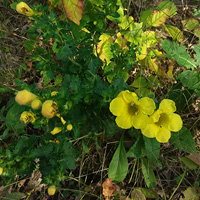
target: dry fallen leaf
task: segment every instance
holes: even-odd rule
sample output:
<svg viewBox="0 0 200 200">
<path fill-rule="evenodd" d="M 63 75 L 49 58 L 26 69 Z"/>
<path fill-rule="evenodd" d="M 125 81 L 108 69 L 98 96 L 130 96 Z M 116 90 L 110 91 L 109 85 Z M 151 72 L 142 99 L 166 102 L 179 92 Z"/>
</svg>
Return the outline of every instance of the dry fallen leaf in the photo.
<svg viewBox="0 0 200 200">
<path fill-rule="evenodd" d="M 185 157 L 187 157 L 188 158 L 198 165 L 200 166 L 200 154 L 191 154 Z"/>
<path fill-rule="evenodd" d="M 104 181 L 103 186 L 103 194 L 107 200 L 108 199 L 109 199 L 110 196 L 112 196 L 112 194 L 116 191 L 117 187 L 117 186 L 112 184 L 112 179 L 108 178 Z"/>
</svg>

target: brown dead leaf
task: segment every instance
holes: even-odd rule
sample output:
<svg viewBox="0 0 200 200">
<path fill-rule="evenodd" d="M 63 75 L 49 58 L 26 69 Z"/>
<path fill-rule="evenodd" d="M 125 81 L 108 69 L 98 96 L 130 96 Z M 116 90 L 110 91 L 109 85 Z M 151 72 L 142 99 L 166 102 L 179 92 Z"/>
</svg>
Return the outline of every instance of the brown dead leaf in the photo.
<svg viewBox="0 0 200 200">
<path fill-rule="evenodd" d="M 187 157 L 188 158 L 198 165 L 200 166 L 200 154 L 191 154 L 185 157 Z"/>
<path fill-rule="evenodd" d="M 108 178 L 104 181 L 103 186 L 103 194 L 107 200 L 108 200 L 111 195 L 112 197 L 112 194 L 116 191 L 117 187 L 117 186 L 112 184 L 112 179 Z"/>
</svg>

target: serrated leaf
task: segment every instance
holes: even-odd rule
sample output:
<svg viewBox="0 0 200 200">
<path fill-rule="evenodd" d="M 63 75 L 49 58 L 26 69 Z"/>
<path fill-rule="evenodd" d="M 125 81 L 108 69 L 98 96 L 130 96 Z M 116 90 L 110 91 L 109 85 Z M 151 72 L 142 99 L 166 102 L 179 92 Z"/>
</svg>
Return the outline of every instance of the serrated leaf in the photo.
<svg viewBox="0 0 200 200">
<path fill-rule="evenodd" d="M 22 198 L 26 197 L 26 194 L 19 192 L 14 192 L 10 194 L 9 194 L 2 198 L 2 200 L 20 200 Z"/>
<path fill-rule="evenodd" d="M 129 86 L 137 88 L 142 88 L 148 85 L 148 84 L 147 80 L 143 77 L 142 76 L 137 78 L 136 78 L 132 84 Z"/>
<path fill-rule="evenodd" d="M 198 20 L 197 20 L 193 18 L 184 20 L 181 21 L 184 27 L 185 28 L 191 31 L 196 28 L 199 24 Z"/>
<path fill-rule="evenodd" d="M 172 135 L 170 139 L 170 143 L 172 144 L 179 149 L 185 152 L 195 154 L 197 152 L 195 142 L 190 132 L 187 128 L 183 127 L 178 133 L 172 133 Z"/>
<path fill-rule="evenodd" d="M 155 27 L 159 27 L 160 25 L 164 24 L 167 18 L 169 17 L 170 13 L 170 9 L 166 8 L 168 9 L 160 10 L 162 11 L 156 10 L 154 10 L 151 15 L 151 16 L 147 18 L 148 27 L 151 26 Z"/>
<path fill-rule="evenodd" d="M 197 62 L 197 64 L 200 68 L 200 42 L 199 40 L 199 45 L 194 45 L 194 50 L 196 54 L 194 56 Z"/>
<path fill-rule="evenodd" d="M 182 43 L 179 47 L 178 43 L 169 41 L 170 40 L 164 40 L 160 43 L 162 43 L 162 47 L 163 49 L 166 53 L 166 57 L 170 59 L 175 59 L 178 64 L 187 68 L 195 69 L 194 68 L 196 67 L 196 63 L 194 61 L 186 51 L 186 48 Z"/>
<path fill-rule="evenodd" d="M 123 136 L 122 136 L 119 143 L 118 147 L 114 154 L 109 166 L 108 175 L 108 177 L 115 181 L 121 182 L 122 181 L 123 181 L 126 176 L 128 172 L 128 161 L 126 156 L 126 152 L 123 143 Z"/>
<path fill-rule="evenodd" d="M 54 85 L 55 83 L 56 87 L 58 85 L 62 82 L 63 78 L 61 74 L 58 74 L 55 79 Z"/>
<path fill-rule="evenodd" d="M 25 40 L 24 42 L 25 48 L 26 50 L 30 52 L 31 51 L 33 50 L 34 46 L 34 41 Z"/>
<path fill-rule="evenodd" d="M 72 21 L 78 25 L 80 25 L 80 20 L 82 19 L 84 8 L 84 0 L 62 0 L 63 5 L 64 9 L 65 12 L 67 17 Z"/>
<path fill-rule="evenodd" d="M 148 138 L 144 136 L 143 137 L 145 148 L 145 152 L 149 161 L 153 164 L 157 164 L 158 163 L 158 159 L 160 154 L 160 143 L 154 138 Z"/>
<path fill-rule="evenodd" d="M 165 28 L 170 35 L 173 39 L 173 40 L 177 40 L 178 42 L 182 42 L 183 38 L 183 34 L 178 28 L 171 25 L 164 25 Z"/>
<path fill-rule="evenodd" d="M 151 189 L 155 187 L 155 176 L 153 171 L 147 160 L 144 158 L 141 159 L 142 163 L 141 161 L 142 167 L 142 171 L 145 181 L 145 182 L 147 186 L 147 187 Z"/>
<path fill-rule="evenodd" d="M 96 74 L 98 72 L 98 68 L 102 66 L 104 64 L 102 62 L 98 57 L 95 56 L 91 57 L 91 58 L 88 65 L 89 70 L 94 74 Z"/>
<path fill-rule="evenodd" d="M 145 31 L 142 35 L 142 43 L 145 44 L 147 48 L 152 47 L 153 47 L 157 44 L 158 40 L 156 37 L 157 33 L 156 35 L 156 32 L 152 31 Z"/>
</svg>

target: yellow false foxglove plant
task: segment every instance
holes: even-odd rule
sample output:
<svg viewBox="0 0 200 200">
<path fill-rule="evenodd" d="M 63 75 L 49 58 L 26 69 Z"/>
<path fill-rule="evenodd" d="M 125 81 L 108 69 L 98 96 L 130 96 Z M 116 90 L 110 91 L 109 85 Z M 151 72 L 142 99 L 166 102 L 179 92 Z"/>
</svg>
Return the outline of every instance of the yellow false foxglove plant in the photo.
<svg viewBox="0 0 200 200">
<path fill-rule="evenodd" d="M 20 121 L 26 124 L 28 122 L 34 123 L 35 122 L 35 118 L 33 113 L 26 111 L 25 111 L 21 114 L 20 118 Z"/>
<path fill-rule="evenodd" d="M 30 105 L 32 101 L 33 101 L 38 98 L 37 96 L 27 90 L 21 90 L 23 91 L 19 91 L 16 96 L 15 99 L 16 102 L 21 105 Z"/>
<path fill-rule="evenodd" d="M 119 94 L 116 98 L 111 101 L 110 106 L 110 110 L 113 115 L 117 116 L 115 120 L 117 125 L 121 128 L 125 129 L 129 129 L 133 126 L 134 128 L 139 129 L 143 128 L 148 123 L 149 119 L 148 115 L 152 115 L 155 109 L 155 104 L 153 100 L 151 98 L 147 97 L 142 98 L 138 100 L 138 98 L 136 94 L 127 90 L 119 93 Z"/>
<path fill-rule="evenodd" d="M 31 107 L 35 110 L 39 109 L 42 105 L 42 102 L 38 99 L 35 100 L 31 102 Z"/>
<path fill-rule="evenodd" d="M 141 129 L 142 132 L 146 137 L 153 138 L 155 137 L 158 142 L 163 143 L 167 143 L 171 136 L 171 131 L 176 132 L 177 132 L 182 128 L 183 124 L 181 117 L 178 114 L 174 113 L 176 110 L 175 102 L 171 100 L 167 99 L 163 99 L 165 100 L 162 100 L 159 106 L 159 109 L 151 116 L 150 117 L 150 123 Z"/>
<path fill-rule="evenodd" d="M 16 7 L 16 11 L 21 14 L 28 16 L 30 16 L 34 15 L 34 13 L 32 9 L 25 3 L 23 2 L 19 2 L 21 3 L 18 3 Z"/>
<path fill-rule="evenodd" d="M 45 117 L 50 118 L 54 117 L 55 114 L 57 114 L 58 110 L 57 104 L 51 100 L 46 100 L 42 105 L 42 115 Z"/>
<path fill-rule="evenodd" d="M 55 127 L 51 132 L 52 135 L 54 135 L 62 131 L 62 128 L 60 127 Z"/>
<path fill-rule="evenodd" d="M 48 189 L 48 194 L 50 195 L 54 195 L 56 191 L 56 187 L 54 186 L 50 186 Z"/>
</svg>

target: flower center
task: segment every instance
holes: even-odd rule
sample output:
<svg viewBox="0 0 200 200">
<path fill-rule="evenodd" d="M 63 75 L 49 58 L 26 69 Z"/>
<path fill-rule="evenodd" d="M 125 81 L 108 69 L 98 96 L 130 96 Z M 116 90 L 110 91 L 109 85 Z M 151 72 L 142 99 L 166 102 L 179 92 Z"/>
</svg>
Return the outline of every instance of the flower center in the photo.
<svg viewBox="0 0 200 200">
<path fill-rule="evenodd" d="M 160 114 L 160 116 L 158 122 L 155 123 L 156 125 L 161 127 L 166 123 L 168 116 L 167 118 L 167 114 L 164 113 Z"/>
<path fill-rule="evenodd" d="M 134 102 L 130 102 L 132 103 L 129 103 L 128 112 L 130 115 L 137 115 L 138 113 L 138 107 Z"/>
</svg>

